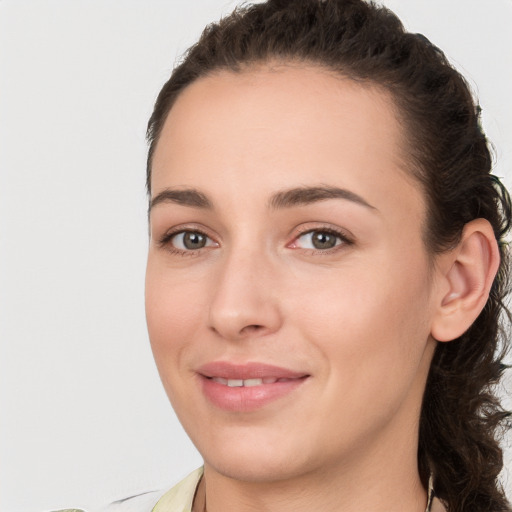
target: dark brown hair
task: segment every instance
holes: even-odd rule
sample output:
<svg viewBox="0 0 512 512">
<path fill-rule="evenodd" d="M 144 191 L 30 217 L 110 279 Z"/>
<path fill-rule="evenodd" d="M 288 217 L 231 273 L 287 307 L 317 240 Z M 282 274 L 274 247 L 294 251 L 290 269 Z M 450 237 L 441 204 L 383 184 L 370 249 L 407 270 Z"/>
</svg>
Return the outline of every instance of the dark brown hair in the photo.
<svg viewBox="0 0 512 512">
<path fill-rule="evenodd" d="M 382 87 L 391 93 L 404 126 L 412 174 L 421 183 L 427 200 L 427 224 L 424 228 L 425 245 L 433 256 L 457 245 L 465 224 L 476 218 L 485 218 L 491 223 L 500 248 L 501 263 L 485 308 L 468 331 L 452 342 L 438 344 L 431 366 L 421 411 L 418 456 L 419 471 L 425 487 L 429 476 L 433 473 L 435 491 L 451 512 L 486 511 L 512 511 L 497 478 L 504 464 L 499 437 L 510 425 L 494 390 L 505 368 L 503 359 L 511 337 L 505 330 L 511 318 L 503 300 L 509 290 L 510 260 L 505 238 L 512 222 L 510 197 L 500 181 L 491 174 L 492 161 L 487 141 L 480 124 L 480 112 L 464 79 L 450 64 L 442 52 L 422 35 L 406 32 L 398 18 L 386 8 L 361 0 L 270 0 L 264 3 L 239 7 L 229 16 L 206 28 L 197 44 L 190 48 L 161 91 L 148 125 L 148 147 L 147 184 L 150 191 L 152 157 L 167 115 L 183 89 L 199 78 L 220 70 L 240 72 L 257 64 L 278 61 L 318 65 L 341 76 Z"/>
</svg>

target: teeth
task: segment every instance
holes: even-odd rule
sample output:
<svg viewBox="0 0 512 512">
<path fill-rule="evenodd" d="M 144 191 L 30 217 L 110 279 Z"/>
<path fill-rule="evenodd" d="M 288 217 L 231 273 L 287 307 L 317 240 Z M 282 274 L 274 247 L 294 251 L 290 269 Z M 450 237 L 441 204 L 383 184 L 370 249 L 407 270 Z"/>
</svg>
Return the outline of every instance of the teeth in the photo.
<svg viewBox="0 0 512 512">
<path fill-rule="evenodd" d="M 259 386 L 263 384 L 272 384 L 278 381 L 285 381 L 290 379 L 264 378 L 256 378 L 241 380 L 243 379 L 227 379 L 219 377 L 212 377 L 212 380 L 223 385 L 227 385 L 229 387 L 250 387 Z"/>
<path fill-rule="evenodd" d="M 249 387 L 262 385 L 263 382 L 262 379 L 256 378 L 252 379 L 248 379 L 243 381 L 244 388 L 245 387 Z"/>
</svg>

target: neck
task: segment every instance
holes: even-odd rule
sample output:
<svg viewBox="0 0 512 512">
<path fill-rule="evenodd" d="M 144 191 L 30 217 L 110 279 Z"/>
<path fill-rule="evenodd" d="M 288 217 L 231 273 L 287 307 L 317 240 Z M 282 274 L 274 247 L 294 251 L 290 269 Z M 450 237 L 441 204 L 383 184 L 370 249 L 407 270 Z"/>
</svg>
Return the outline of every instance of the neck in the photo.
<svg viewBox="0 0 512 512">
<path fill-rule="evenodd" d="M 363 457 L 361 453 L 355 454 L 353 462 L 346 462 L 341 466 L 323 467 L 319 470 L 278 481 L 240 481 L 222 474 L 206 463 L 202 489 L 198 493 L 201 506 L 196 512 L 203 512 L 204 495 L 208 512 L 304 512 L 314 510 L 334 510 L 345 512 L 359 512 L 363 510 L 372 510 L 372 512 L 424 512 L 427 504 L 427 491 L 423 488 L 418 474 L 416 453 L 407 455 L 399 446 L 416 446 L 403 441 L 392 446 L 393 450 L 385 454 L 374 453 L 380 449 L 376 446 L 369 447 L 373 453 L 371 458 Z M 376 462 L 376 458 L 381 459 L 381 463 Z"/>
</svg>

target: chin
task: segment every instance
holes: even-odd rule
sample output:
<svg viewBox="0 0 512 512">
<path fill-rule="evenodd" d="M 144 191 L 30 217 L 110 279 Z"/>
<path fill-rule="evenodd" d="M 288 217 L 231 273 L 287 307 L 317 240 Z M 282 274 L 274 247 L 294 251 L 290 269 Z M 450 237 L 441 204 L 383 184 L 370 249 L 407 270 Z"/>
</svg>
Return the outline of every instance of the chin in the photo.
<svg viewBox="0 0 512 512">
<path fill-rule="evenodd" d="M 247 426 L 243 429 L 239 426 L 226 429 L 207 438 L 193 439 L 205 462 L 205 466 L 226 477 L 242 481 L 257 483 L 263 483 L 285 481 L 313 471 L 316 466 L 322 467 L 321 461 L 329 457 L 323 457 L 318 443 L 310 447 L 300 432 L 295 432 L 295 436 L 281 429 L 268 429 L 255 426 Z"/>
<path fill-rule="evenodd" d="M 246 482 L 261 483 L 284 481 L 295 477 L 302 472 L 298 469 L 304 465 L 297 462 L 300 461 L 292 461 L 274 452 L 274 453 L 264 457 L 249 453 L 243 454 L 233 452 L 233 453 L 210 457 L 204 459 L 206 467 L 211 467 L 215 472 L 228 478 Z"/>
<path fill-rule="evenodd" d="M 199 450 L 207 464 L 223 475 L 245 481 L 257 481 L 274 480 L 282 474 L 289 470 L 290 464 L 290 455 L 283 448 L 282 443 L 261 442 L 260 436 L 243 436 L 237 439 L 230 436 L 225 442 L 216 441 L 213 446 L 203 447 Z"/>
</svg>

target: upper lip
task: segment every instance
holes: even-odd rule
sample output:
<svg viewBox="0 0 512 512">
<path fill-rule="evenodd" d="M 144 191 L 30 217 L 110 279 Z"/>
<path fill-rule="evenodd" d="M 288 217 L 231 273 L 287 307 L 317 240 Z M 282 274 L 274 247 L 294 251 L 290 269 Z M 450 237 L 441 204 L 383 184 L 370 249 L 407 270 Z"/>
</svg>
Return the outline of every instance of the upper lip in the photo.
<svg viewBox="0 0 512 512">
<path fill-rule="evenodd" d="M 306 372 L 297 371 L 268 364 L 256 362 L 250 362 L 242 364 L 236 364 L 225 361 L 215 361 L 204 365 L 198 368 L 197 372 L 205 377 L 211 378 L 216 377 L 227 379 L 238 379 L 242 380 L 259 378 L 294 379 L 308 376 Z"/>
</svg>

